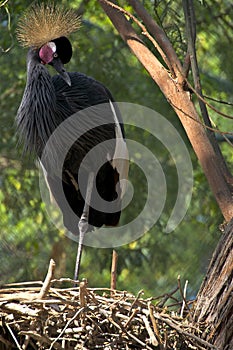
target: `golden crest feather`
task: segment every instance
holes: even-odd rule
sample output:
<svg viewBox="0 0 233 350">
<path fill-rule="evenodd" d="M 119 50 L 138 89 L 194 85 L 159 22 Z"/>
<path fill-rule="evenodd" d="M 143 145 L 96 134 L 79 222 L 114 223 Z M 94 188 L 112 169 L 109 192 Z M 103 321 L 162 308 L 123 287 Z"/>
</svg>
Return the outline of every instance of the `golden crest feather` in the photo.
<svg viewBox="0 0 233 350">
<path fill-rule="evenodd" d="M 38 48 L 42 46 L 46 43 L 54 39 L 58 38 L 62 36 L 66 36 L 80 28 L 80 19 L 73 10 L 65 9 L 61 6 L 57 6 L 53 3 L 49 3 L 47 4 L 43 3 L 41 4 L 32 5 L 28 10 L 27 9 L 19 21 L 17 32 L 17 38 L 21 45 L 25 47 L 29 47 L 33 46 Z"/>
</svg>

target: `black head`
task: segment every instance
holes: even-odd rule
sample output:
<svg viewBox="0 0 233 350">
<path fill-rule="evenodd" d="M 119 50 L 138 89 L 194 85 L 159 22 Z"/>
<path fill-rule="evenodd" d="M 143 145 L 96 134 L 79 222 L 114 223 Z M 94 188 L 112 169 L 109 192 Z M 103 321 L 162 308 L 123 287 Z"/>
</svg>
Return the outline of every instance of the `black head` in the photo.
<svg viewBox="0 0 233 350">
<path fill-rule="evenodd" d="M 56 46 L 56 52 L 63 64 L 65 64 L 69 62 L 72 56 L 72 47 L 70 41 L 65 37 L 62 37 L 52 40 L 55 44 Z"/>
<path fill-rule="evenodd" d="M 39 49 L 39 56 L 41 60 L 41 63 L 45 64 L 49 64 L 53 66 L 56 70 L 66 82 L 68 85 L 72 85 L 71 84 L 70 78 L 64 67 L 64 64 L 68 63 L 70 60 L 72 56 L 72 47 L 70 41 L 65 37 L 62 37 L 52 40 L 44 45 Z"/>
</svg>

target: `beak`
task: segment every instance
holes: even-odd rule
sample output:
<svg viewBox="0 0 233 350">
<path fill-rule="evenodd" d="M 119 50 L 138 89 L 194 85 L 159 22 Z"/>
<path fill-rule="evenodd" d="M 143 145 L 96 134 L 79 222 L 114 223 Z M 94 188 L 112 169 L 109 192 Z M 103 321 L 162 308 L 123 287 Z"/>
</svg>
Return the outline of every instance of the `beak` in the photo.
<svg viewBox="0 0 233 350">
<path fill-rule="evenodd" d="M 63 64 L 60 59 L 61 58 L 54 58 L 52 62 L 50 63 L 54 68 L 60 75 L 69 86 L 71 86 L 71 81 L 70 77 L 68 73 L 65 69 Z"/>
</svg>

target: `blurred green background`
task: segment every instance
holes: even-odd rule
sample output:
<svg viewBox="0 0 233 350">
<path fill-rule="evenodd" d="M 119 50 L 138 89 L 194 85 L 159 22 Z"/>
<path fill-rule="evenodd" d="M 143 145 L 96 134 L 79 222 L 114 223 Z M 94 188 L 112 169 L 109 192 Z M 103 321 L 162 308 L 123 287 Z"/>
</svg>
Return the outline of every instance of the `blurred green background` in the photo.
<svg viewBox="0 0 233 350">
<path fill-rule="evenodd" d="M 156 225 L 139 240 L 115 249 L 119 253 L 117 289 L 126 289 L 135 293 L 144 288 L 145 295 L 158 295 L 173 289 L 177 282 L 177 276 L 180 275 L 182 282 L 189 280 L 188 292 L 191 297 L 197 292 L 212 254 L 221 234 L 219 227 L 223 219 L 187 138 L 177 117 L 158 88 L 121 39 L 102 10 L 97 1 L 77 1 L 61 1 L 66 6 L 78 10 L 82 18 L 82 25 L 79 31 L 71 36 L 74 54 L 72 59 L 66 68 L 70 71 L 80 71 L 104 83 L 111 91 L 116 101 L 136 103 L 152 108 L 167 118 L 180 133 L 189 150 L 194 170 L 194 183 L 192 200 L 187 213 L 182 222 L 173 232 L 166 234 L 164 230 L 177 196 L 177 172 L 168 152 L 163 146 L 150 135 L 132 127 L 126 127 L 126 136 L 140 142 L 154 152 L 162 167 L 167 181 L 168 193 L 164 210 Z M 23 157 L 15 136 L 14 119 L 21 100 L 26 80 L 26 50 L 20 47 L 16 40 L 15 31 L 20 14 L 32 1 L 9 0 L 5 5 L 0 7 L 0 116 L 1 129 L 0 148 L 0 283 L 44 279 L 50 257 L 54 258 L 57 264 L 56 277 L 72 277 L 76 253 L 76 244 L 50 222 L 40 195 L 38 179 L 38 171 L 35 160 Z M 233 102 L 233 76 L 232 53 L 233 36 L 232 25 L 233 9 L 231 1 L 224 0 L 194 1 L 197 20 L 197 52 L 204 94 L 220 100 Z M 146 7 L 158 23 L 163 27 L 173 44 L 182 62 L 186 53 L 185 26 L 181 0 L 179 1 L 143 1 Z M 101 249 L 85 247 L 81 267 L 81 277 L 87 277 L 90 287 L 109 286 L 112 249 Z M 123 212 L 122 219 L 123 223 L 140 210 L 146 195 L 146 182 L 139 168 L 132 163 L 129 176 L 136 190 L 132 205 Z M 210 111 L 210 116 L 215 126 L 224 131 L 232 131 L 232 121 L 225 119 Z M 232 170 L 232 147 L 226 142 L 221 142 L 221 148 Z M 212 102 L 214 106 L 229 115 L 232 107 Z M 123 0 L 120 4 L 131 10 Z M 149 41 L 148 45 L 154 51 Z"/>
</svg>

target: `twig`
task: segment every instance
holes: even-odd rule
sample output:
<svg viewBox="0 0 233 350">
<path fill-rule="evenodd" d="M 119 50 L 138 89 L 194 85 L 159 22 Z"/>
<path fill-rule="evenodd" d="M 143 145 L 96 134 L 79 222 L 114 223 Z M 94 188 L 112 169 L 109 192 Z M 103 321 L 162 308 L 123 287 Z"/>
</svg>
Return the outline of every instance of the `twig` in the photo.
<svg viewBox="0 0 233 350">
<path fill-rule="evenodd" d="M 3 308 L 8 310 L 12 312 L 15 312 L 22 315 L 27 316 L 34 317 L 38 316 L 39 312 L 40 311 L 36 310 L 30 308 L 25 305 L 23 305 L 16 303 L 8 303 L 2 306 Z"/>
<path fill-rule="evenodd" d="M 29 336 L 42 343 L 44 343 L 50 345 L 51 345 L 52 342 L 50 338 L 45 335 L 41 335 L 35 332 L 35 330 L 31 331 L 21 331 L 20 334 L 24 335 Z M 57 349 L 61 349 L 61 348 L 60 344 L 53 344 L 54 348 Z"/>
<path fill-rule="evenodd" d="M 199 94 L 197 90 L 192 86 L 186 78 L 185 77 L 185 81 L 188 87 L 198 98 L 200 100 L 207 106 L 212 110 L 218 114 L 228 119 L 233 119 L 233 116 L 227 114 L 222 112 L 218 109 L 216 108 L 205 100 L 203 96 Z M 215 129 L 211 128 L 206 125 L 206 129 L 207 127 L 210 131 L 211 130 L 213 129 L 215 132 Z"/>
<path fill-rule="evenodd" d="M 166 293 L 162 295 L 159 297 L 157 298 L 162 300 L 156 305 L 161 308 L 166 304 L 167 300 L 171 299 L 175 301 L 176 303 L 178 302 L 177 297 L 176 299 L 173 295 L 178 291 L 179 287 L 178 286 L 174 288 L 170 293 Z"/>
<path fill-rule="evenodd" d="M 156 49 L 167 66 L 172 74 L 174 73 L 173 68 L 168 59 L 167 60 L 167 56 L 163 51 L 160 46 L 150 33 L 149 33 L 144 25 L 132 14 L 128 11 L 124 9 L 116 4 L 110 1 L 106 0 L 99 0 L 101 1 L 123 13 L 126 16 L 133 20 L 138 26 L 142 31 L 142 35 L 143 35 L 149 39 Z"/>
<path fill-rule="evenodd" d="M 141 295 L 145 293 L 144 292 L 143 290 L 140 290 L 137 295 L 134 299 L 134 300 L 130 308 L 129 313 L 130 314 L 133 308 L 137 302 L 138 302 Z"/>
<path fill-rule="evenodd" d="M 16 345 L 19 350 L 23 350 L 18 342 L 18 341 L 15 336 L 13 332 L 8 324 L 6 324 L 6 326 L 12 337 Z"/>
<path fill-rule="evenodd" d="M 205 95 L 203 95 L 203 97 L 210 100 L 220 104 L 224 104 L 226 105 L 233 106 L 233 102 L 232 104 L 231 102 L 218 99 L 216 99 L 212 97 Z"/>
<path fill-rule="evenodd" d="M 50 282 L 52 283 L 59 282 L 57 283 L 71 282 L 73 284 L 77 282 L 78 284 L 78 281 L 73 280 L 75 279 L 67 278 L 60 278 L 58 279 L 54 279 Z M 68 288 L 71 289 L 76 289 L 72 287 L 73 288 Z"/>
<path fill-rule="evenodd" d="M 162 341 L 160 336 L 158 327 L 153 313 L 154 308 L 151 304 L 151 302 L 148 302 L 148 306 L 149 314 L 152 324 L 154 332 L 159 342 L 159 344 L 162 344 Z"/>
<path fill-rule="evenodd" d="M 116 251 L 114 250 L 113 250 L 112 254 L 112 258 L 111 275 L 111 285 L 110 285 L 112 292 L 111 290 L 111 295 L 114 295 L 116 288 L 117 274 L 117 267 L 118 255 Z"/>
<path fill-rule="evenodd" d="M 165 32 L 156 22 L 151 16 L 143 5 L 142 1 L 132 0 L 128 0 L 128 1 L 134 10 L 141 19 L 150 33 L 151 35 L 147 36 L 152 43 L 158 51 L 165 63 L 168 67 L 173 78 L 179 77 L 181 71 L 182 73 L 182 67 L 177 55 L 172 46 L 170 41 L 167 36 Z"/>
<path fill-rule="evenodd" d="M 215 128 L 211 127 L 209 127 L 199 120 L 196 119 L 189 114 L 184 111 L 184 110 L 180 108 L 176 105 L 168 98 L 168 101 L 171 105 L 175 109 L 182 112 L 186 117 L 203 126 L 203 128 L 216 132 L 217 134 L 224 135 L 233 135 L 233 132 L 229 132 L 221 131 Z M 206 102 L 207 106 L 208 106 L 217 113 L 223 115 L 228 118 L 233 119 L 233 117 L 225 115 L 219 111 L 215 110 L 214 107 L 213 107 Z M 201 97 L 197 94 L 195 90 L 187 80 L 186 79 L 187 84 L 190 88 L 193 92 L 194 91 L 197 96 L 197 97 L 201 99 Z"/>
<path fill-rule="evenodd" d="M 191 333 L 185 331 L 169 319 L 161 316 L 160 314 L 156 313 L 154 314 L 155 318 L 156 318 L 162 321 L 172 328 L 176 330 L 179 333 L 187 337 L 188 338 L 192 338 L 198 342 L 199 343 L 209 348 L 213 349 L 218 350 L 215 346 L 206 341 Z"/>
<path fill-rule="evenodd" d="M 191 66 L 194 83 L 195 89 L 197 93 L 199 106 L 204 122 L 207 127 L 207 135 L 219 161 L 219 167 L 222 171 L 223 175 L 226 179 L 231 178 L 231 175 L 224 158 L 218 143 L 217 142 L 214 132 L 208 128 L 212 128 L 212 124 L 208 113 L 207 104 L 203 97 L 202 88 L 199 70 L 197 58 L 195 45 L 196 37 L 196 23 L 194 7 L 193 0 L 183 0 L 183 6 L 185 18 L 186 28 L 188 43 L 188 51 L 190 54 Z"/>
<path fill-rule="evenodd" d="M 178 275 L 177 280 L 179 289 L 183 302 L 183 303 L 186 307 L 189 312 L 190 312 L 190 309 L 188 303 L 187 305 L 187 301 L 184 294 L 181 286 L 180 275 Z"/>
<path fill-rule="evenodd" d="M 147 345 L 147 344 L 143 342 L 134 335 L 129 332 L 127 332 L 127 336 L 128 335 L 138 343 L 146 349 L 152 350 L 152 348 Z"/>
<path fill-rule="evenodd" d="M 186 300 L 186 295 L 188 283 L 188 280 L 186 280 L 184 288 L 183 296 L 184 298 L 182 304 L 181 312 L 180 313 L 180 317 L 183 318 L 183 314 L 185 306 L 188 307 L 189 312 L 190 310 Z"/>
<path fill-rule="evenodd" d="M 86 288 L 88 283 L 86 279 L 84 279 L 81 283 L 80 281 L 79 291 L 80 305 L 81 307 L 85 307 L 87 304 L 87 299 L 86 301 L 88 294 L 87 288 Z"/>
<path fill-rule="evenodd" d="M 122 331 L 122 325 L 118 323 L 114 320 L 112 316 L 111 317 L 110 315 L 109 320 L 118 330 L 119 328 L 119 331 Z"/>
<path fill-rule="evenodd" d="M 138 309 L 134 309 L 130 317 L 129 316 L 124 326 L 126 328 L 127 330 L 127 328 L 130 324 L 132 320 L 133 320 L 135 316 L 138 312 L 139 310 Z"/>
<path fill-rule="evenodd" d="M 54 261 L 52 258 L 50 261 L 48 270 L 47 275 L 42 286 L 40 291 L 37 297 L 35 298 L 39 299 L 43 299 L 47 294 L 49 290 L 51 283 L 52 280 L 54 276 L 55 266 L 56 266 Z"/>
<path fill-rule="evenodd" d="M 65 326 L 57 338 L 52 342 L 50 347 L 49 350 L 53 350 L 52 349 L 54 345 L 62 336 L 63 335 L 70 324 L 71 323 L 76 319 L 79 314 L 83 312 L 84 308 L 80 308 L 71 319 L 67 322 Z"/>
<path fill-rule="evenodd" d="M 30 341 L 30 335 L 26 335 L 25 338 L 24 342 L 22 346 L 22 349 L 25 350 L 26 350 L 28 345 Z"/>
<path fill-rule="evenodd" d="M 150 338 L 150 343 L 154 346 L 158 346 L 159 344 L 158 340 L 157 340 L 155 335 L 153 331 L 150 326 L 150 324 L 146 316 L 144 315 L 142 315 L 142 318 L 145 324 L 145 326 L 147 330 L 148 334 Z"/>
</svg>

